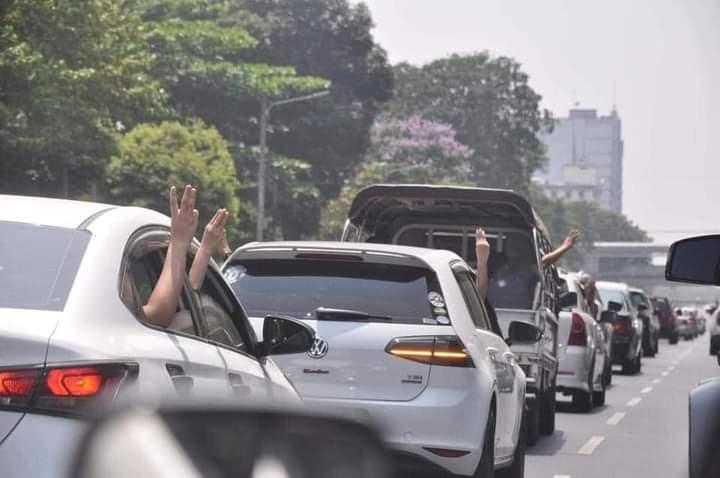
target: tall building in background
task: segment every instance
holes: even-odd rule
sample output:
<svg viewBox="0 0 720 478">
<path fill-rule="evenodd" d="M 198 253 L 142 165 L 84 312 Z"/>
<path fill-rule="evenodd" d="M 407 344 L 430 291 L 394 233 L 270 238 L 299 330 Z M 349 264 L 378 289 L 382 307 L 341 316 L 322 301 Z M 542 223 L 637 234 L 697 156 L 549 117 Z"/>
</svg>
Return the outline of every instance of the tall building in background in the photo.
<svg viewBox="0 0 720 478">
<path fill-rule="evenodd" d="M 567 118 L 556 119 L 555 127 L 552 133 L 540 135 L 547 148 L 548 162 L 543 170 L 536 174 L 535 181 L 550 198 L 568 201 L 586 201 L 605 209 L 622 213 L 623 144 L 621 133 L 621 121 L 614 107 L 609 116 L 598 116 L 597 111 L 592 109 L 571 109 Z"/>
</svg>

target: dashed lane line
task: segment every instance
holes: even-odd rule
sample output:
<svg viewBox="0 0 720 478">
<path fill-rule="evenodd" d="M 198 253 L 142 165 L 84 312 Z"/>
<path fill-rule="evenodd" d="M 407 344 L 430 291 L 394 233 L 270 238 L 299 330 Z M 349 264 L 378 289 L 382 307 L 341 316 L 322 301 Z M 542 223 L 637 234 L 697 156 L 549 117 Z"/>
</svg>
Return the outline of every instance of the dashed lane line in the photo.
<svg viewBox="0 0 720 478">
<path fill-rule="evenodd" d="M 668 371 L 664 371 L 660 374 L 664 377 L 666 377 L 670 374 L 669 373 Z"/>
<path fill-rule="evenodd" d="M 628 401 L 626 405 L 629 407 L 633 407 L 640 403 L 642 399 L 638 397 L 636 397 Z"/>
<path fill-rule="evenodd" d="M 577 454 L 582 455 L 592 455 L 596 448 L 605 440 L 605 436 L 592 436 L 577 452 Z"/>
<path fill-rule="evenodd" d="M 650 393 L 653 389 L 654 388 L 649 386 L 642 389 L 640 393 L 645 394 Z"/>
<path fill-rule="evenodd" d="M 608 425 L 615 426 L 619 424 L 621 420 L 627 415 L 623 412 L 619 412 L 614 414 L 611 418 L 607 420 L 606 424 Z"/>
<path fill-rule="evenodd" d="M 571 478 L 571 476 L 569 475 L 553 475 L 553 478 Z"/>
<path fill-rule="evenodd" d="M 658 384 L 662 382 L 662 379 L 657 378 L 652 381 L 653 384 Z"/>
</svg>

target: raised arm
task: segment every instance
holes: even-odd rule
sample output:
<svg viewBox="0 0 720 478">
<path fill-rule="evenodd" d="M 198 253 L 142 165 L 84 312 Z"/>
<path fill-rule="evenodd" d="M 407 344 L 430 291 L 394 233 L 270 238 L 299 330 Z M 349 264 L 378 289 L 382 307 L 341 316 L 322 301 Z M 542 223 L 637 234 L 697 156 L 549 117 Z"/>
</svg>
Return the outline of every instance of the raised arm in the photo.
<svg viewBox="0 0 720 478">
<path fill-rule="evenodd" d="M 193 261 L 189 275 L 189 281 L 193 290 L 198 290 L 202 286 L 210 258 L 215 254 L 220 253 L 226 254 L 225 249 L 229 247 L 225 238 L 225 228 L 229 215 L 227 209 L 218 209 L 214 215 L 205 227 L 200 247 Z"/>
<path fill-rule="evenodd" d="M 145 319 L 152 324 L 165 327 L 171 322 L 176 312 L 180 295 L 183 285 L 188 249 L 196 231 L 198 220 L 198 211 L 194 208 L 197 194 L 196 189 L 188 185 L 184 189 L 180 204 L 178 204 L 175 186 L 170 189 L 171 236 L 162 271 L 147 302 L 143 307 Z"/>
<path fill-rule="evenodd" d="M 476 250 L 477 265 L 476 270 L 476 286 L 483 300 L 487 297 L 488 285 L 488 273 L 487 264 L 490 252 L 490 245 L 486 238 L 484 230 L 479 227 L 476 231 L 476 242 L 475 246 Z"/>
<path fill-rule="evenodd" d="M 543 265 L 551 265 L 555 263 L 568 251 L 573 248 L 579 236 L 579 231 L 573 229 L 568 235 L 561 246 L 551 252 L 546 254 L 542 257 L 542 261 Z"/>
</svg>

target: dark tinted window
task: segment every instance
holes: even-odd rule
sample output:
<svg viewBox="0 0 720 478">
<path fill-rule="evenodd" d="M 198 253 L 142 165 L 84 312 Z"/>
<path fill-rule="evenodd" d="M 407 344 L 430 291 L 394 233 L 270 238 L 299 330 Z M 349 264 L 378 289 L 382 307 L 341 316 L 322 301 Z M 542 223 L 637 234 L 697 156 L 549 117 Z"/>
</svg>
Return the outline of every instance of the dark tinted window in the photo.
<svg viewBox="0 0 720 478">
<path fill-rule="evenodd" d="M 89 232 L 70 229 L 9 222 L 0 222 L 0 307 L 58 311 L 63 310 L 90 237 Z"/>
<path fill-rule="evenodd" d="M 636 292 L 631 292 L 630 295 L 631 302 L 634 307 L 636 307 L 641 304 L 643 304 L 647 306 L 649 306 L 647 299 L 643 294 Z"/>
<path fill-rule="evenodd" d="M 246 260 L 228 267 L 225 274 L 247 312 L 251 316 L 262 316 L 270 313 L 288 315 L 300 318 L 316 318 L 315 311 L 319 308 L 346 309 L 389 318 L 392 322 L 409 323 L 435 323 L 433 312 L 427 297 L 430 291 L 440 292 L 434 280 L 434 274 L 425 268 L 372 263 L 306 260 Z"/>
<path fill-rule="evenodd" d="M 597 288 L 603 302 L 607 305 L 610 301 L 620 303 L 623 307 L 622 311 L 626 311 L 626 305 L 625 298 L 623 292 L 619 290 L 607 289 Z"/>
</svg>

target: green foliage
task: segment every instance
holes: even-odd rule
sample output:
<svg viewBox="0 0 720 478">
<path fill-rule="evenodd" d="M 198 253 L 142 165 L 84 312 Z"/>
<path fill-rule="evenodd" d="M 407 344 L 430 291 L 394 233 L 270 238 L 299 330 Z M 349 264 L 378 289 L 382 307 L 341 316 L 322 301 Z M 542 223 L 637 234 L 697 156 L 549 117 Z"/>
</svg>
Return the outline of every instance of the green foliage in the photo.
<svg viewBox="0 0 720 478">
<path fill-rule="evenodd" d="M 241 222 L 246 221 L 249 213 L 245 210 L 241 216 L 240 203 L 237 197 L 239 183 L 236 177 L 235 165 L 224 141 L 216 129 L 207 126 L 200 121 L 193 121 L 186 125 L 176 122 L 164 122 L 156 125 L 148 124 L 139 125 L 119 140 L 117 156 L 113 157 L 107 172 L 108 197 L 112 202 L 150 208 L 168 214 L 167 193 L 170 185 L 182 186 L 193 183 L 198 189 L 199 200 L 197 206 L 200 212 L 200 228 L 204 226 L 218 207 L 226 207 L 230 212 L 232 221 L 229 228 L 233 240 L 238 240 L 237 226 L 247 226 Z"/>
<path fill-rule="evenodd" d="M 5 191 L 30 193 L 58 191 L 57 181 L 63 170 L 71 170 L 73 192 L 85 190 L 89 182 L 98 180 L 115 149 L 114 129 L 133 126 L 139 121 L 165 114 L 165 94 L 150 74 L 152 59 L 142 40 L 142 24 L 123 10 L 120 3 L 113 0 L 96 0 L 20 1 L 4 2 L 0 30 L 0 158 L 0 188 Z"/>
<path fill-rule="evenodd" d="M 455 131 L 448 125 L 413 117 L 406 120 L 378 120 L 374 126 L 371 135 L 372 141 L 367 160 L 359 167 L 355 175 L 346 182 L 338 198 L 329 202 L 323 211 L 320 234 L 323 239 L 339 240 L 353 198 L 360 190 L 369 185 L 379 183 L 444 184 L 449 185 L 472 185 L 468 180 L 469 166 L 467 160 L 472 154 L 471 150 L 455 140 Z"/>
<path fill-rule="evenodd" d="M 646 242 L 651 241 L 647 233 L 634 224 L 624 215 L 599 208 L 590 203 L 584 202 L 565 202 L 548 198 L 535 188 L 532 188 L 530 198 L 531 202 L 549 230 L 554 244 L 558 246 L 571 229 L 578 229 L 582 234 L 577 246 L 563 258 L 563 263 L 570 267 L 578 267 L 584 254 L 590 251 L 593 243 L 606 241 L 611 242 L 617 241 L 626 242 Z"/>
<path fill-rule="evenodd" d="M 302 159 L 312 165 L 312 179 L 325 199 L 336 196 L 345 180 L 363 160 L 369 144 L 369 130 L 382 105 L 392 95 L 393 74 L 385 53 L 372 37 L 372 19 L 365 4 L 352 5 L 346 0 L 237 0 L 237 9 L 228 15 L 236 24 L 245 26 L 260 42 L 256 48 L 248 51 L 248 60 L 276 65 L 291 65 L 302 75 L 316 75 L 332 81 L 331 96 L 324 99 L 286 105 L 272 111 L 272 122 L 276 127 L 268 139 L 271 150 L 283 156 Z M 257 116 L 255 105 L 248 105 L 248 109 L 243 110 L 244 116 Z M 250 136 L 244 142 L 254 144 L 256 136 Z"/>
<path fill-rule="evenodd" d="M 532 173 L 541 166 L 545 158 L 544 148 L 536 133 L 551 125 L 549 112 L 539 110 L 540 97 L 528 84 L 528 76 L 516 61 L 506 57 L 492 57 L 486 52 L 470 55 L 455 55 L 435 61 L 422 67 L 401 64 L 395 67 L 396 83 L 395 99 L 388 105 L 389 114 L 401 118 L 416 115 L 450 124 L 457 130 L 458 140 L 475 150 L 471 159 L 473 180 L 479 185 L 513 189 L 520 192 L 527 192 Z"/>
</svg>

